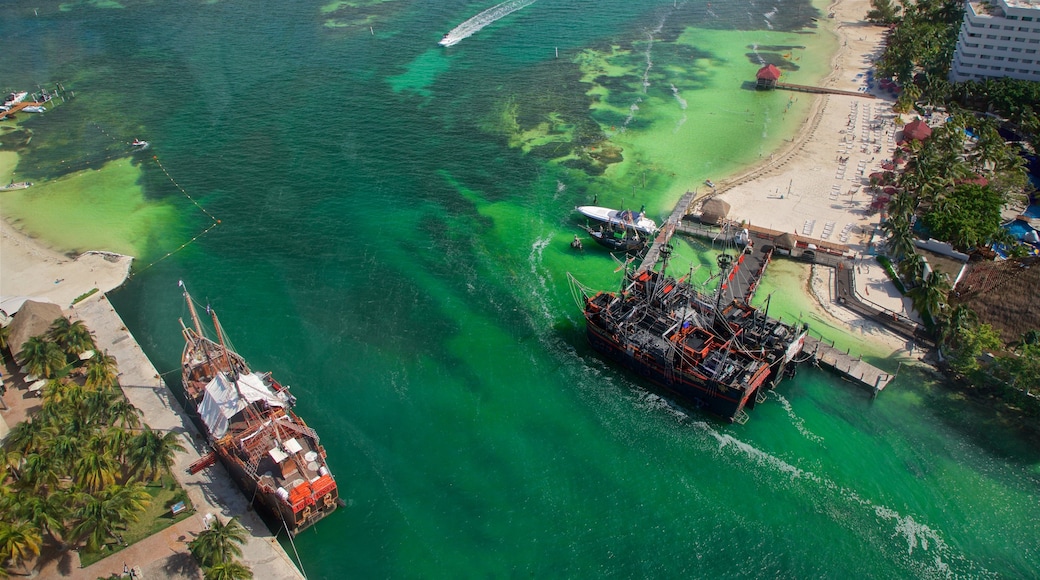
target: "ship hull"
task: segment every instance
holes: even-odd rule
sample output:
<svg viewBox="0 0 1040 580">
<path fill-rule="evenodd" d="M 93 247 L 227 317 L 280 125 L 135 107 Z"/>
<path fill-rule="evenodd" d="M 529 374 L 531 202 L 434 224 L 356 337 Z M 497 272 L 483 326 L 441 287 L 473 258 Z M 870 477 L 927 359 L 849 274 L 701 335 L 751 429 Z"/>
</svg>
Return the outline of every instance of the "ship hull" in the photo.
<svg viewBox="0 0 1040 580">
<path fill-rule="evenodd" d="M 627 348 L 604 336 L 602 330 L 590 324 L 587 327 L 587 338 L 593 349 L 632 372 L 649 381 L 666 394 L 684 405 L 702 409 L 731 422 L 735 420 L 745 408 L 753 408 L 759 389 L 766 390 L 765 385 L 752 390 L 742 392 L 678 371 L 663 364 L 655 364 L 645 359 L 638 360 L 628 352 Z"/>
<path fill-rule="evenodd" d="M 226 346 L 216 315 L 211 313 L 219 342 L 206 337 L 189 296 L 185 293 L 194 324 L 190 327 L 182 325 L 185 343 L 182 359 L 182 383 L 195 417 L 218 458 L 236 484 L 263 512 L 275 534 L 283 529 L 294 535 L 316 523 L 337 509 L 339 502 L 338 487 L 326 463 L 326 453 L 316 432 L 291 410 L 296 399 L 268 373 L 254 373 L 243 358 Z"/>
<path fill-rule="evenodd" d="M 689 284 L 653 271 L 638 271 L 627 276 L 627 284 L 621 293 L 601 292 L 585 296 L 586 336 L 594 350 L 643 378 L 680 404 L 701 408 L 730 421 L 747 421 L 746 411 L 763 399 L 767 391 L 776 387 L 788 372 L 788 366 L 801 351 L 807 330 L 771 319 L 740 300 L 723 305 L 714 297 L 701 294 Z"/>
</svg>

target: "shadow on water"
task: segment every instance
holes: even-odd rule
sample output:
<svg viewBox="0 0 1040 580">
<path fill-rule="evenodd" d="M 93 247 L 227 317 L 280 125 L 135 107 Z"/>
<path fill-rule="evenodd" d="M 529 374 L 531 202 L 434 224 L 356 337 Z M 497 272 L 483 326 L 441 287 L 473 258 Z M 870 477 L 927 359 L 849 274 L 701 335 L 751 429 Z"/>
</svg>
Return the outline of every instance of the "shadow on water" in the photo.
<svg viewBox="0 0 1040 580">
<path fill-rule="evenodd" d="M 1005 402 L 982 394 L 974 395 L 949 384 L 931 372 L 903 368 L 903 380 L 894 387 L 913 390 L 921 399 L 921 406 L 927 409 L 941 422 L 987 452 L 1006 461 L 1028 466 L 1040 463 L 1040 435 L 1029 428 L 1030 419 L 1017 411 L 1008 408 Z M 1040 483 L 1040 475 L 1033 475 L 1034 480 Z"/>
</svg>

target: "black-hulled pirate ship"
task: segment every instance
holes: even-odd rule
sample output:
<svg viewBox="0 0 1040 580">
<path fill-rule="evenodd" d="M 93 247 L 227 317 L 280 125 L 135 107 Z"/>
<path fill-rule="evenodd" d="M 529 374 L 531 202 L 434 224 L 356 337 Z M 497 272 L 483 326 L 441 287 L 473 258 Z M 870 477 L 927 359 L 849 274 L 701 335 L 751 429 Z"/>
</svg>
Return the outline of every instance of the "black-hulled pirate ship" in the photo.
<svg viewBox="0 0 1040 580">
<path fill-rule="evenodd" d="M 192 318 L 192 327 L 181 322 L 185 343 L 182 359 L 182 378 L 187 398 L 200 418 L 214 452 L 193 466 L 192 470 L 202 469 L 215 458 L 220 460 L 246 495 L 265 508 L 276 524 L 294 535 L 312 525 L 334 511 L 340 503 L 337 484 L 326 463 L 326 452 L 316 432 L 290 409 L 297 400 L 268 373 L 253 372 L 242 357 L 226 344 L 226 337 L 214 311 L 207 307 L 217 339 L 207 338 L 191 297 L 185 288 L 184 295 Z"/>
<path fill-rule="evenodd" d="M 677 279 L 666 274 L 671 247 L 663 246 L 660 271 L 648 267 L 626 272 L 620 292 L 590 292 L 571 279 L 584 308 L 587 338 L 595 350 L 650 381 L 679 403 L 703 408 L 730 421 L 747 421 L 746 409 L 750 409 L 794 369 L 792 361 L 802 350 L 808 327 L 781 322 L 747 303 L 750 297 L 734 297 L 726 291 L 726 285 L 743 261 L 743 254 L 722 253 L 718 258 L 718 286 L 713 294 L 700 292 L 688 279 Z"/>
</svg>

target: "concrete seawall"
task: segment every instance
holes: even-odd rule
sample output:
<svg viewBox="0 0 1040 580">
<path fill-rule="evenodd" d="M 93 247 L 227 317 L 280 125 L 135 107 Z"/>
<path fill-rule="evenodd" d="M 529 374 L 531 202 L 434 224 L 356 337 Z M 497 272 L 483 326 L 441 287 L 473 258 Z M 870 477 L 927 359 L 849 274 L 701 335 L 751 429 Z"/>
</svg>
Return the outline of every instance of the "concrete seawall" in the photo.
<svg viewBox="0 0 1040 580">
<path fill-rule="evenodd" d="M 243 548 L 242 561 L 252 569 L 256 578 L 294 580 L 305 578 L 271 532 L 250 507 L 249 503 L 219 463 L 194 475 L 188 474 L 188 467 L 199 458 L 205 440 L 174 397 L 106 297 L 88 299 L 67 311 L 72 319 L 81 319 L 94 334 L 98 349 L 105 350 L 117 360 L 121 387 L 129 401 L 143 413 L 142 421 L 154 429 L 179 433 L 187 451 L 177 455 L 173 473 L 188 494 L 197 511 L 188 521 L 192 523 L 181 529 L 175 545 L 167 540 L 159 554 L 144 554 L 159 559 L 176 552 L 188 553 L 187 542 L 204 529 L 204 515 L 213 514 L 225 520 L 235 516 L 251 534 Z M 112 572 L 120 573 L 128 551 L 134 550 L 133 546 L 76 573 L 83 573 L 85 578 L 107 577 Z M 161 567 L 149 573 L 148 565 L 138 560 L 136 565 L 142 568 L 146 577 L 164 577 Z"/>
</svg>

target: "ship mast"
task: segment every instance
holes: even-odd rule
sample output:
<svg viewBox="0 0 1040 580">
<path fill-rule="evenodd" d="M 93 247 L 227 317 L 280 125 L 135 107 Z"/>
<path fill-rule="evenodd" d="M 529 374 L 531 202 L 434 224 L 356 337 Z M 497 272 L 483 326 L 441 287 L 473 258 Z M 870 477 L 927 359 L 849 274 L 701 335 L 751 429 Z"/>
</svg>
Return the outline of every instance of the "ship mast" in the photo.
<svg viewBox="0 0 1040 580">
<path fill-rule="evenodd" d="M 183 294 L 187 303 L 194 326 L 196 330 L 196 333 L 200 338 L 204 335 L 201 327 L 201 323 L 194 305 L 194 303 L 183 282 L 179 282 L 179 283 L 183 289 Z"/>
<path fill-rule="evenodd" d="M 717 325 L 718 319 L 721 312 L 721 304 L 724 287 L 727 281 L 727 275 L 733 262 L 733 256 L 722 252 L 717 258 L 717 263 L 720 269 L 720 277 L 716 293 L 715 310 L 713 319 Z"/>
</svg>

